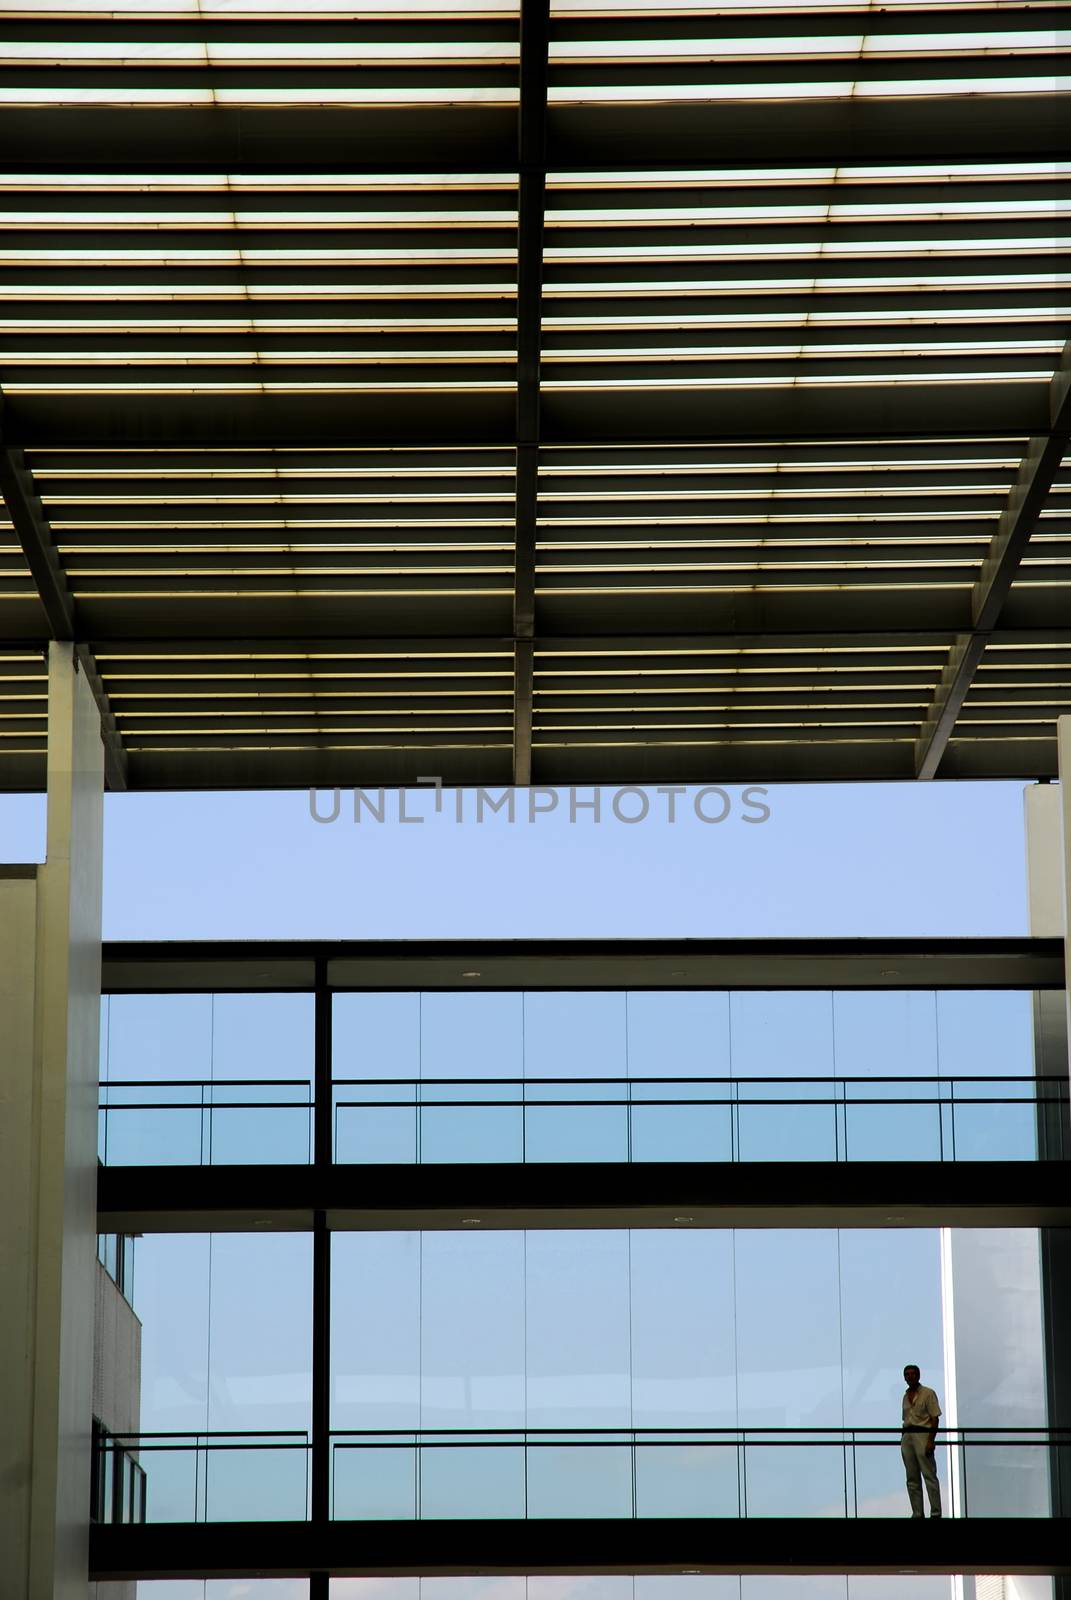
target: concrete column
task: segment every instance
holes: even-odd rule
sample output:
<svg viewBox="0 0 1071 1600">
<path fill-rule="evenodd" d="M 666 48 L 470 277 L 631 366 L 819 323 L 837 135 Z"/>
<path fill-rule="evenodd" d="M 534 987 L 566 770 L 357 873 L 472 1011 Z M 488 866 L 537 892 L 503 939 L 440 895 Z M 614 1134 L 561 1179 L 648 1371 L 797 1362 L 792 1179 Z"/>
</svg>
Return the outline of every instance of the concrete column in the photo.
<svg viewBox="0 0 1071 1600">
<path fill-rule="evenodd" d="M 1057 721 L 1060 822 L 1059 852 L 1053 863 L 1062 902 L 1062 925 L 1053 931 L 1067 939 L 1071 930 L 1071 716 L 1064 715 Z M 1071 983 L 1065 975 L 1065 982 L 1067 1033 L 1071 1036 Z"/>
<path fill-rule="evenodd" d="M 103 754 L 97 709 L 68 643 L 51 646 L 49 665 L 48 806 L 46 863 L 17 875 L 0 869 L 0 1337 L 0 1544 L 4 1552 L 3 1600 L 84 1600 L 88 1590 L 88 1530 L 95 1287 L 96 1106 L 98 1067 L 102 867 Z"/>
<path fill-rule="evenodd" d="M 1058 719 L 1059 786 L 1039 786 L 1027 791 L 1028 848 L 1031 853 L 1031 932 L 1065 938 L 1071 928 L 1071 716 Z M 1049 1423 L 1053 1427 L 1071 1428 L 1071 1229 L 1041 1229 Z M 1068 1039 L 1071 1027 L 1071 986 L 1066 981 L 1064 996 L 1044 996 L 1049 1003 L 1040 1009 L 1036 1043 L 1047 1072 L 1068 1071 Z M 1060 1449 L 1052 1484 L 1054 1515 L 1071 1516 L 1071 1446 Z M 1061 1143 L 1051 1153 L 1071 1156 L 1071 1132 L 1065 1120 L 1060 1129 Z M 1055 1588 L 1060 1600 L 1071 1600 L 1071 1579 L 1056 1579 Z"/>
<path fill-rule="evenodd" d="M 1058 1230 L 946 1230 L 943 1235 L 947 1407 L 950 1422 L 967 1425 L 1047 1426 L 1064 1420 L 1055 1381 L 1061 1363 L 1059 1331 L 1069 1324 L 1066 1291 L 1054 1302 L 1053 1289 L 1063 1275 L 1053 1252 L 1071 1256 Z M 1068 886 L 1064 842 L 1069 833 L 1068 784 L 1035 784 L 1024 791 L 1029 926 L 1032 937 L 1064 938 L 1067 924 Z M 1061 1474 L 1051 1476 L 1025 1452 L 995 1450 L 974 1467 L 969 1452 L 954 1464 L 959 1499 L 966 1483 L 969 1514 L 1067 1513 L 1061 1502 Z M 1063 1074 L 1068 1068 L 1067 993 L 1051 992 L 1034 996 L 1034 1055 L 1037 1074 Z M 963 1600 L 1045 1600 L 1054 1593 L 1053 1579 L 992 1578 L 962 1579 Z M 1059 1112 L 1043 1110 L 1039 1118 L 1039 1156 L 1050 1159 L 1063 1155 L 1067 1132 Z M 1071 719 L 1064 718 L 1061 729 L 1063 772 L 1071 775 Z M 1063 1580 L 1057 1580 L 1056 1593 L 1064 1600 Z M 1013 1167 L 1006 1181 L 1014 1183 Z"/>
<path fill-rule="evenodd" d="M 1058 785 L 1036 783 L 1024 791 L 1030 933 L 1034 937 L 1065 938 L 1068 921 L 1069 888 L 1067 839 L 1071 834 L 1071 784 L 1067 780 Z M 1035 995 L 1035 1061 L 1038 1074 L 1059 1075 L 1068 1073 L 1068 990 L 1050 991 Z M 1053 1160 L 1071 1154 L 1066 1119 L 1051 1111 L 1040 1119 L 1041 1154 Z M 1062 769 L 1071 780 L 1071 718 L 1060 718 Z"/>
<path fill-rule="evenodd" d="M 1059 785 L 1037 784 L 1025 790 L 1025 806 L 1030 932 L 1034 937 L 1066 938 L 1071 918 L 1071 719 L 1065 716 L 1058 721 Z M 1046 1361 L 1047 1419 L 1050 1426 L 1067 1426 L 1071 1418 L 1071 1366 L 1067 1346 L 1071 1321 L 1071 1245 L 1066 1230 L 1042 1229 L 1040 1233 L 1043 1314 Z M 1057 1076 L 1068 1073 L 1069 991 L 1065 990 L 1035 996 L 1035 1057 L 1037 1072 Z M 1071 1140 L 1066 1115 L 1054 1106 L 1039 1116 L 1039 1151 L 1044 1159 L 1071 1155 Z M 1052 1515 L 1071 1514 L 1071 1452 L 1063 1449 L 1051 1475 Z M 1059 1578 L 1052 1584 L 1057 1596 L 1071 1600 L 1071 1583 Z"/>
</svg>

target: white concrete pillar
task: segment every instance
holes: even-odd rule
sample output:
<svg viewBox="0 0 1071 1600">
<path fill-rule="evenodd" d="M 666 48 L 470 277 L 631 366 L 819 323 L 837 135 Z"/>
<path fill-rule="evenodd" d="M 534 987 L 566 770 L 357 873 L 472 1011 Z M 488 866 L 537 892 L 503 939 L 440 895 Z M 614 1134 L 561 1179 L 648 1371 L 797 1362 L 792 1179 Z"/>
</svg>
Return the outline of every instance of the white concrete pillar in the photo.
<svg viewBox="0 0 1071 1600">
<path fill-rule="evenodd" d="M 1050 1420 L 1042 1282 L 1042 1238 L 1037 1230 L 944 1230 L 942 1256 L 945 1323 L 947 1411 L 951 1425 L 1044 1427 Z M 1069 822 L 1068 785 L 1034 784 L 1024 791 L 1029 930 L 1033 937 L 1064 938 L 1067 924 L 1068 883 L 1064 844 Z M 1031 1452 L 997 1449 L 976 1458 L 968 1451 L 954 1463 L 958 1505 L 966 1488 L 968 1515 L 1045 1514 L 1051 1507 L 1048 1464 Z M 1034 996 L 1035 1070 L 1041 1075 L 1067 1071 L 1067 996 L 1055 991 Z M 963 1600 L 982 1600 L 985 1584 L 998 1587 L 1006 1600 L 1043 1600 L 1052 1593 L 1052 1580 L 991 1579 L 963 1580 Z M 1061 719 L 1062 771 L 1071 775 L 1071 718 Z M 1042 1140 L 1060 1140 L 1058 1117 L 1040 1131 Z"/>
<path fill-rule="evenodd" d="M 1071 932 L 1071 716 L 1065 715 L 1057 720 L 1059 788 L 1057 792 L 1060 808 L 1059 853 L 1054 857 L 1053 868 L 1059 885 L 1063 911 L 1062 926 L 1055 931 L 1067 940 Z M 1071 983 L 1065 976 L 1067 1003 L 1065 1014 L 1067 1034 L 1071 1039 Z"/>
<path fill-rule="evenodd" d="M 1032 937 L 1064 939 L 1066 935 L 1066 853 L 1064 843 L 1064 815 L 1067 784 L 1033 784 L 1024 791 L 1028 889 L 1029 930 Z M 1065 991 L 1041 991 L 1034 996 L 1034 1039 L 1035 1071 L 1040 1075 L 1056 1077 L 1068 1072 L 1068 995 Z M 1064 1153 L 1060 1116 L 1054 1111 L 1041 1123 L 1042 1154 L 1057 1159 Z M 1065 738 L 1071 729 L 1071 718 L 1065 720 Z"/>
<path fill-rule="evenodd" d="M 0 1332 L 0 1545 L 4 1552 L 3 1600 L 85 1600 L 87 1590 L 96 1218 L 96 1114 L 99 1030 L 102 858 L 103 754 L 97 708 L 68 644 L 53 644 L 49 664 L 47 861 L 31 873 L 0 869 Z"/>
</svg>

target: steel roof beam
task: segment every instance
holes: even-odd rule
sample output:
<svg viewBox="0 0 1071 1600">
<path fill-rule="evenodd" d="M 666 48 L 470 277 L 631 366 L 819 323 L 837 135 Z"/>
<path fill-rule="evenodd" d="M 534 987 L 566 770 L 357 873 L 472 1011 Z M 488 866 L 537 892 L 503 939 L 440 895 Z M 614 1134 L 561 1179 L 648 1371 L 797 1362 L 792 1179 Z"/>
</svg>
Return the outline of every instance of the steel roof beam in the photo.
<svg viewBox="0 0 1071 1600">
<path fill-rule="evenodd" d="M 0 110 L 0 137 L 7 173 L 93 173 L 287 173 L 427 172 L 430 150 L 437 170 L 509 174 L 516 159 L 516 113 L 512 107 L 255 107 L 37 107 Z M 557 171 L 724 167 L 728 150 L 734 165 L 842 165 L 848 149 L 854 164 L 1066 158 L 1066 96 L 1039 94 L 841 100 L 551 107 L 548 118 L 548 162 Z"/>
<path fill-rule="evenodd" d="M 712 439 L 755 445 L 770 440 L 795 445 L 827 439 L 854 444 L 864 440 L 947 436 L 959 441 L 978 435 L 1023 439 L 1051 431 L 1046 382 L 892 383 L 878 377 L 862 383 L 717 388 L 568 390 L 543 387 L 540 429 L 543 444 L 680 445 Z M 155 449 L 377 446 L 468 447 L 515 443 L 515 400 L 511 389 L 482 392 L 457 390 L 410 393 L 283 393 L 207 391 L 189 394 L 155 394 L 132 383 L 127 393 L 87 394 L 56 393 L 9 395 L 5 408 L 7 440 L 28 447 Z"/>
<path fill-rule="evenodd" d="M 544 221 L 546 176 L 547 96 L 549 22 L 549 0 L 521 0 L 520 102 L 518 115 L 517 354 L 513 628 L 515 643 L 513 731 L 513 784 L 527 786 L 531 777 L 533 674 L 533 639 L 535 628 L 535 566 L 540 426 L 540 374 Z"/>
<path fill-rule="evenodd" d="M 1030 439 L 971 596 L 971 627 L 954 642 L 916 746 L 916 776 L 924 781 L 936 777 L 966 699 L 1066 453 L 1071 427 L 1071 341 L 1067 343 L 1049 387 L 1050 432 Z"/>
<path fill-rule="evenodd" d="M 415 43 L 433 50 L 436 43 L 514 42 L 517 24 L 513 17 L 442 19 L 416 13 L 384 20 L 373 17 L 344 22 L 325 17 L 275 16 L 242 18 L 117 16 L 104 13 L 97 17 L 21 17 L 5 21 L 5 36 L 12 41 L 103 44 L 151 44 L 155 42 L 262 44 L 340 43 L 353 49 L 353 45 Z M 867 34 L 993 32 L 996 8 L 977 5 L 954 10 L 939 4 L 911 9 L 909 25 L 899 12 L 875 12 L 862 3 L 852 7 L 815 7 L 809 13 L 792 15 L 787 24 L 783 12 L 767 18 L 750 10 L 745 16 L 717 15 L 717 38 L 827 37 L 832 29 L 847 31 L 865 21 Z M 558 18 L 553 25 L 555 41 L 605 40 L 611 52 L 615 41 L 711 39 L 715 24 L 705 15 L 605 15 Z M 1048 31 L 1071 26 L 1071 8 L 1060 4 L 1021 4 L 996 11 L 1001 31 Z"/>
<path fill-rule="evenodd" d="M 49 523 L 22 449 L 4 444 L 0 435 L 0 494 L 7 506 L 15 531 L 35 584 L 54 640 L 74 641 L 76 657 L 95 700 L 100 718 L 107 785 L 114 790 L 127 788 L 126 757 L 119 731 L 89 647 L 79 639 L 77 613 L 55 546 Z"/>
</svg>

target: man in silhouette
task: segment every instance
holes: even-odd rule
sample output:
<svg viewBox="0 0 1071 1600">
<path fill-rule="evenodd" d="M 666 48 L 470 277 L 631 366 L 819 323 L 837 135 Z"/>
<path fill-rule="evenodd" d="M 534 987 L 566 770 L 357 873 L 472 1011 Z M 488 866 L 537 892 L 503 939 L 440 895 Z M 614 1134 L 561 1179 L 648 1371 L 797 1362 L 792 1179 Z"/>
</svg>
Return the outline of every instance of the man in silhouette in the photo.
<svg viewBox="0 0 1071 1600">
<path fill-rule="evenodd" d="M 926 1485 L 931 1518 L 942 1516 L 941 1495 L 935 1460 L 935 1442 L 941 1411 L 935 1391 L 921 1384 L 919 1366 L 909 1365 L 902 1370 L 906 1386 L 902 1404 L 903 1428 L 901 1446 L 912 1518 L 924 1517 L 922 1483 Z"/>
</svg>

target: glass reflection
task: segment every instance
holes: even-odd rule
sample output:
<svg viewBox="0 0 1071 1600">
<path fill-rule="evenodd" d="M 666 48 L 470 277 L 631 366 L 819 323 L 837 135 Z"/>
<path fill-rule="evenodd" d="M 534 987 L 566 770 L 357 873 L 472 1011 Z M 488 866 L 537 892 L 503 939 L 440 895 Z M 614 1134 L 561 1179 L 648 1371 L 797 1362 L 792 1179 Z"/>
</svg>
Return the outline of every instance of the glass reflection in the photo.
<svg viewBox="0 0 1071 1600">
<path fill-rule="evenodd" d="M 1033 995 L 1026 991 L 708 991 L 483 993 L 341 993 L 333 996 L 333 1148 L 336 1161 L 349 1164 L 415 1164 L 1028 1160 L 1037 1159 L 1039 1100 L 1049 1122 L 1066 1115 L 1067 1080 L 1034 1077 Z M 300 1164 L 312 1159 L 313 999 L 311 995 L 112 995 L 102 1010 L 99 1154 L 117 1165 Z"/>
</svg>

